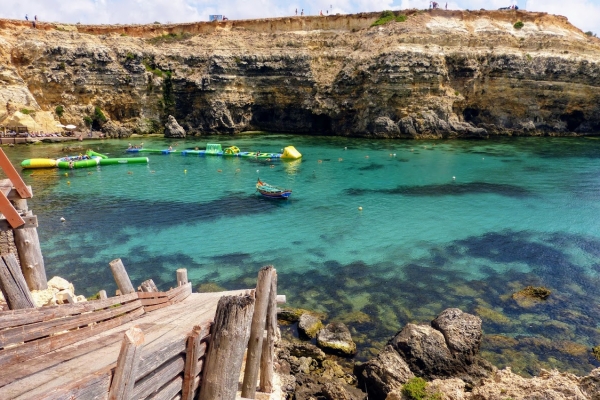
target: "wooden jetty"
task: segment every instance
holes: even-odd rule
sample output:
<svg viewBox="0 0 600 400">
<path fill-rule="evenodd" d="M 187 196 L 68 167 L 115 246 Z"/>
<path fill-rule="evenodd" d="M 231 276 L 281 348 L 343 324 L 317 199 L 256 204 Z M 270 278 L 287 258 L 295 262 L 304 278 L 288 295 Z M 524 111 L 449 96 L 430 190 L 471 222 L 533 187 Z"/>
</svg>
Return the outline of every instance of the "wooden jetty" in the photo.
<svg viewBox="0 0 600 400">
<path fill-rule="evenodd" d="M 173 289 L 160 292 L 151 279 L 143 281 L 136 291 L 120 258 L 108 263 L 119 289 L 116 297 L 107 297 L 105 291 L 100 292 L 97 300 L 41 307 L 35 307 L 29 291 L 46 287 L 46 277 L 36 229 L 38 220 L 26 208 L 26 199 L 32 196 L 31 188 L 27 188 L 0 148 L 0 166 L 9 178 L 0 182 L 0 236 L 9 244 L 0 249 L 0 289 L 5 297 L 9 309 L 0 312 L 0 399 L 134 399 L 233 400 L 237 397 L 254 399 L 257 391 L 267 393 L 273 392 L 273 368 L 274 344 L 277 337 L 276 311 L 278 297 L 276 293 L 277 279 L 276 270 L 270 265 L 259 270 L 257 289 L 212 293 L 193 293 L 185 269 L 177 269 Z M 245 357 L 243 383 L 240 388 L 239 379 Z M 21 247 L 16 245 L 18 235 L 24 237 Z"/>
</svg>

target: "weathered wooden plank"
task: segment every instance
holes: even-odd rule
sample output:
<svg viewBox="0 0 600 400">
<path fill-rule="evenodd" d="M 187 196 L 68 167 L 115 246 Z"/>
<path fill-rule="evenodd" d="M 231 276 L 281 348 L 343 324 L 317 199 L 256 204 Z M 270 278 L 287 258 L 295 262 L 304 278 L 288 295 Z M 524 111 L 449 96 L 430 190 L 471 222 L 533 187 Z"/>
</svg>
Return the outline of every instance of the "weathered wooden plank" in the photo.
<svg viewBox="0 0 600 400">
<path fill-rule="evenodd" d="M 29 290 L 43 290 L 47 289 L 47 281 L 45 267 L 40 244 L 38 233 L 36 228 L 29 228 L 27 229 L 18 229 L 14 230 L 14 239 L 18 254 L 22 271 L 28 286 Z M 27 211 L 29 216 L 32 211 Z"/>
<path fill-rule="evenodd" d="M 69 305 L 64 305 L 50 306 L 32 309 L 12 310 L 4 311 L 0 312 L 0 329 L 12 327 L 50 320 L 51 319 L 80 314 L 86 312 L 94 311 L 133 301 L 137 299 L 137 294 L 134 293 L 129 295 L 114 297 L 104 300 L 95 300 Z"/>
<path fill-rule="evenodd" d="M 211 330 L 212 337 L 205 365 L 200 392 L 199 400 L 231 400 L 235 398 L 243 357 L 249 336 L 250 323 L 254 309 L 254 298 L 249 296 L 223 296 L 218 302 L 214 325 Z M 229 361 L 225 364 L 223 360 Z"/>
<path fill-rule="evenodd" d="M 200 376 L 201 376 L 202 371 L 204 363 L 204 358 L 200 358 L 197 363 L 196 365 L 196 369 L 194 371 L 194 379 Z"/>
<path fill-rule="evenodd" d="M 137 292 L 139 300 L 140 299 L 145 299 L 160 298 L 165 297 L 169 298 L 167 292 Z"/>
<path fill-rule="evenodd" d="M 164 361 L 175 357 L 183 353 L 186 348 L 186 338 L 182 336 L 171 341 L 160 341 L 151 345 L 145 346 L 144 350 L 140 359 L 140 364 L 137 373 L 135 380 L 139 380 L 160 366 Z"/>
<path fill-rule="evenodd" d="M 255 305 L 247 351 L 244 377 L 242 386 L 241 397 L 250 398 L 255 398 L 259 369 L 262 352 L 262 348 L 267 312 L 270 300 L 270 293 L 272 277 L 275 271 L 273 266 L 265 266 L 259 271 L 255 296 Z"/>
<path fill-rule="evenodd" d="M 147 312 L 155 311 L 156 310 L 169 306 L 173 304 L 171 301 L 169 301 L 165 302 L 160 304 L 148 306 L 144 307 L 144 310 Z"/>
<path fill-rule="evenodd" d="M 158 297 L 160 298 L 147 299 L 149 298 L 140 299 L 141 304 L 144 306 L 148 306 L 165 303 L 170 301 L 169 300 L 168 297 Z"/>
<path fill-rule="evenodd" d="M 0 288 L 2 291 L 8 305 L 11 310 L 20 309 L 35 308 L 34 303 L 24 277 L 13 253 L 8 253 L 1 256 L 0 265 Z"/>
<path fill-rule="evenodd" d="M 189 283 L 185 285 L 180 288 L 185 288 L 185 290 L 182 290 L 180 293 L 170 299 L 173 303 L 177 303 L 182 301 L 189 296 L 192 292 L 191 284 Z"/>
<path fill-rule="evenodd" d="M 121 259 L 120 258 L 112 261 L 109 264 L 111 270 L 114 278 L 120 291 L 121 295 L 123 295 L 135 292 L 135 290 L 127 273 Z"/>
<path fill-rule="evenodd" d="M 137 382 L 135 385 L 132 398 L 138 399 L 147 397 L 158 392 L 158 389 L 162 387 L 184 371 L 185 361 L 183 356 L 180 355 L 168 361 Z"/>
<path fill-rule="evenodd" d="M 0 368 L 7 368 L 7 366 L 62 348 L 94 335 L 104 332 L 136 319 L 144 314 L 143 308 L 139 308 L 127 314 L 83 328 L 78 329 L 67 333 L 46 338 L 26 343 L 16 347 L 5 349 L 0 352 Z"/>
<path fill-rule="evenodd" d="M 169 299 L 176 297 L 182 293 L 185 293 L 190 292 L 191 294 L 191 283 L 187 283 L 187 284 L 172 289 L 167 292 Z"/>
<path fill-rule="evenodd" d="M 37 395 L 28 398 L 34 400 L 63 400 L 67 399 L 88 400 L 106 399 L 110 384 L 111 378 L 111 374 L 110 370 L 106 370 L 92 374 L 85 378 L 77 381 L 67 386 L 52 391 L 41 397 Z"/>
<path fill-rule="evenodd" d="M 274 369 L 273 362 L 275 355 L 275 351 L 274 347 L 278 329 L 277 320 L 277 275 L 276 270 L 273 270 L 269 295 L 268 306 L 266 321 L 266 329 L 267 333 L 266 340 L 263 342 L 260 368 L 259 391 L 266 393 L 273 393 L 273 387 Z"/>
<path fill-rule="evenodd" d="M 194 393 L 193 390 L 193 382 L 198 363 L 199 355 L 198 356 L 201 343 L 202 327 L 200 326 L 195 326 L 191 334 L 188 338 L 186 352 L 184 373 L 183 377 L 182 396 L 183 400 L 193 400 Z"/>
<path fill-rule="evenodd" d="M 188 269 L 182 268 L 176 270 L 176 279 L 178 286 L 182 286 L 188 283 L 187 270 Z"/>
<path fill-rule="evenodd" d="M 182 378 L 179 376 L 174 379 L 169 384 L 162 388 L 158 393 L 147 398 L 146 400 L 169 400 L 175 397 L 180 390 L 181 392 Z"/>
<path fill-rule="evenodd" d="M 117 364 L 110 387 L 108 400 L 131 400 L 134 387 L 136 371 L 139 361 L 139 357 L 144 343 L 144 335 L 140 329 L 136 327 L 132 327 L 125 333 L 118 359 Z"/>
<path fill-rule="evenodd" d="M 4 347 L 8 344 L 28 341 L 47 336 L 60 332 L 71 329 L 84 326 L 94 322 L 98 322 L 122 314 L 127 313 L 138 308 L 142 307 L 141 302 L 137 300 L 121 306 L 100 311 L 88 313 L 26 325 L 14 328 L 10 328 L 0 331 L 0 347 Z"/>
<path fill-rule="evenodd" d="M 98 336 L 93 342 L 78 343 L 61 350 L 52 352 L 51 354 L 37 354 L 35 358 L 27 360 L 21 360 L 17 363 L 13 363 L 9 368 L 3 368 L 3 372 L 0 376 L 0 387 L 1 387 L 11 382 L 16 381 L 31 374 L 48 368 L 75 357 L 92 353 L 96 350 L 122 340 L 125 329 L 121 331 L 117 331 L 110 335 L 104 336 Z"/>
</svg>

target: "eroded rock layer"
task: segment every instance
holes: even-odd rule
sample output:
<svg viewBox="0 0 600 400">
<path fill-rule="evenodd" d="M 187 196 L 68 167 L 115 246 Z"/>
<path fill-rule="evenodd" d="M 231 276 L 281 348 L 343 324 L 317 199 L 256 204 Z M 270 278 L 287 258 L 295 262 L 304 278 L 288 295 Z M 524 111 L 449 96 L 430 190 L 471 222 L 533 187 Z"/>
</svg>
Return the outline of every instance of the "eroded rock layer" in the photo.
<svg viewBox="0 0 600 400">
<path fill-rule="evenodd" d="M 321 17 L 295 17 L 263 20 L 171 25 L 122 26 L 98 26 L 39 24 L 37 30 L 22 22 L 0 20 L 0 122 L 20 109 L 54 113 L 57 123 L 84 126 L 85 122 L 116 136 L 132 133 L 162 132 L 168 116 L 172 114 L 188 134 L 217 133 L 236 133 L 247 130 L 261 130 L 347 136 L 402 138 L 487 137 L 493 135 L 564 135 L 600 133 L 600 42 L 572 26 L 564 17 L 518 11 L 409 11 L 395 13 L 407 15 L 406 21 L 371 27 L 379 13 Z M 111 123 L 103 122 L 96 109 L 101 110 Z M 521 30 L 513 27 L 518 20 L 524 22 Z"/>
</svg>

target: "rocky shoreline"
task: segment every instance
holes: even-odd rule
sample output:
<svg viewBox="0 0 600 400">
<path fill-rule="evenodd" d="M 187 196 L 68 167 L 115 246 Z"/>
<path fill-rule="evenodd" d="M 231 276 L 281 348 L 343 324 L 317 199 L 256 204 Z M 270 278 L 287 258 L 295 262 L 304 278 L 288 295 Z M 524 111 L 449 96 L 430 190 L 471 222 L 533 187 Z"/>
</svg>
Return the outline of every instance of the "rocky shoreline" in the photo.
<svg viewBox="0 0 600 400">
<path fill-rule="evenodd" d="M 304 400 L 315 399 L 322 400 L 471 400 L 544 399 L 561 400 L 565 399 L 600 400 L 600 368 L 596 368 L 585 377 L 553 370 L 542 370 L 538 377 L 525 378 L 514 373 L 508 368 L 499 370 L 478 355 L 482 339 L 482 320 L 478 317 L 450 307 L 441 313 L 428 325 L 408 324 L 389 341 L 376 357 L 364 363 L 357 363 L 352 366 L 339 355 L 347 357 L 352 355 L 352 340 L 348 330 L 342 323 L 330 323 L 323 327 L 319 318 L 312 313 L 302 310 L 283 310 L 279 314 L 280 323 L 298 323 L 301 340 L 282 340 L 278 345 L 276 366 L 287 399 Z M 329 337 L 329 341 L 316 341 L 316 345 L 309 342 L 313 336 Z"/>
</svg>

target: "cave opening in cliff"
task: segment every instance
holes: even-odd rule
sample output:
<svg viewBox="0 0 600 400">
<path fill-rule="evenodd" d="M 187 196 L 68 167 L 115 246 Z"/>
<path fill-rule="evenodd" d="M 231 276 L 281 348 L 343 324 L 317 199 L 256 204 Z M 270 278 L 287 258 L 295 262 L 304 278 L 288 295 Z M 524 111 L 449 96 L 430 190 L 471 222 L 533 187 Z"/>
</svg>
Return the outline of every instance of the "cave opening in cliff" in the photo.
<svg viewBox="0 0 600 400">
<path fill-rule="evenodd" d="M 575 131 L 584 121 L 584 113 L 580 110 L 575 110 L 571 112 L 563 114 L 560 117 L 561 120 L 567 124 L 567 129 L 570 131 Z"/>
</svg>

